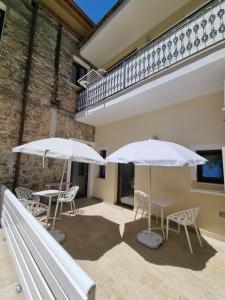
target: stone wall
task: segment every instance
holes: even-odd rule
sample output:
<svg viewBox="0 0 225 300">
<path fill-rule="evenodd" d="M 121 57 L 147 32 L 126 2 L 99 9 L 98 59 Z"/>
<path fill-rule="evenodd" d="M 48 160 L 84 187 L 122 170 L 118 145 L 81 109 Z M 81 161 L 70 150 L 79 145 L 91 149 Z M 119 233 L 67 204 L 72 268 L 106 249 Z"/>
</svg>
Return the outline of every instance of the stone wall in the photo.
<svg viewBox="0 0 225 300">
<path fill-rule="evenodd" d="M 76 93 L 74 89 L 68 82 L 70 81 L 72 68 L 72 56 L 78 52 L 78 41 L 74 35 L 70 32 L 53 17 L 40 6 L 37 15 L 37 22 L 34 37 L 34 46 L 32 54 L 30 81 L 28 89 L 26 110 L 24 128 L 23 142 L 29 142 L 35 140 L 52 136 L 83 139 L 93 141 L 94 137 L 94 128 L 90 126 L 75 122 Z M 0 47 L 0 128 L 0 182 L 11 186 L 15 172 L 15 162 L 16 156 L 11 153 L 11 149 L 18 144 L 19 126 L 20 128 L 23 92 L 26 64 L 28 55 L 29 35 L 32 16 L 32 7 L 29 0 L 1 0 L 7 7 L 5 22 L 4 33 Z M 61 169 L 61 162 L 55 162 L 51 168 L 42 168 L 42 159 L 34 156 L 22 155 L 19 181 L 19 185 L 30 187 L 34 185 L 41 185 L 45 182 L 55 181 L 59 180 Z M 56 102 L 60 103 L 59 108 L 54 105 Z"/>
</svg>

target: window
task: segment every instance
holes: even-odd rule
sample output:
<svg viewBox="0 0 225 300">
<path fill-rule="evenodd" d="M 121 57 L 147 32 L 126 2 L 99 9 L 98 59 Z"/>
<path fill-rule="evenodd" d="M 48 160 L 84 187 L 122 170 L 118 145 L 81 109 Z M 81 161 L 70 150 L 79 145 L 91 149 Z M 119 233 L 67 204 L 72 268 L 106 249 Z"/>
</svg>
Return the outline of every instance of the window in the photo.
<svg viewBox="0 0 225 300">
<path fill-rule="evenodd" d="M 76 62 L 73 62 L 72 66 L 72 70 L 71 81 L 73 84 L 77 84 L 77 81 L 87 73 L 87 69 L 82 66 Z"/>
<path fill-rule="evenodd" d="M 88 174 L 88 164 L 84 163 L 78 163 L 78 175 L 81 176 L 87 176 Z"/>
<path fill-rule="evenodd" d="M 1 39 L 1 38 L 3 30 L 4 21 L 5 15 L 5 11 L 0 8 L 0 41 Z"/>
<path fill-rule="evenodd" d="M 98 177 L 104 179 L 105 179 L 105 173 L 106 167 L 102 165 L 99 166 L 99 170 Z M 106 150 L 100 150 L 100 154 L 105 160 L 106 156 Z"/>
<path fill-rule="evenodd" d="M 197 181 L 199 182 L 214 183 L 220 184 L 224 183 L 223 164 L 222 154 L 222 150 L 204 150 L 200 151 L 197 151 L 197 153 L 207 159 L 208 161 L 205 165 L 201 165 L 197 167 Z"/>
</svg>

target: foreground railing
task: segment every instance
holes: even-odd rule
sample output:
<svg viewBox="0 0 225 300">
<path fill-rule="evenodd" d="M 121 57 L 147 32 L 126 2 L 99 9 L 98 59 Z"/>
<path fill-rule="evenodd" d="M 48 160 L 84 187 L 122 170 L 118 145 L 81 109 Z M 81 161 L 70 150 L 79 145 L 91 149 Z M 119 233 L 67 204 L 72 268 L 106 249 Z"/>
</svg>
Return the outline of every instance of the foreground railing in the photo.
<svg viewBox="0 0 225 300">
<path fill-rule="evenodd" d="M 7 188 L 3 193 L 3 208 L 1 222 L 8 245 L 15 265 L 22 290 L 26 299 L 42 299 L 46 300 L 53 299 L 67 300 L 78 299 L 95 299 L 95 285 L 91 278 L 85 273 L 73 259 L 53 238 L 23 206 L 18 200 Z"/>
<path fill-rule="evenodd" d="M 142 80 L 152 76 L 157 73 L 212 46 L 224 40 L 225 36 L 225 0 L 217 0 L 202 8 L 187 19 L 164 34 L 157 39 L 131 55 L 123 61 L 119 63 L 112 69 L 108 71 L 106 76 L 78 95 L 77 106 L 77 112 L 78 112 L 116 93 L 125 89 Z"/>
</svg>

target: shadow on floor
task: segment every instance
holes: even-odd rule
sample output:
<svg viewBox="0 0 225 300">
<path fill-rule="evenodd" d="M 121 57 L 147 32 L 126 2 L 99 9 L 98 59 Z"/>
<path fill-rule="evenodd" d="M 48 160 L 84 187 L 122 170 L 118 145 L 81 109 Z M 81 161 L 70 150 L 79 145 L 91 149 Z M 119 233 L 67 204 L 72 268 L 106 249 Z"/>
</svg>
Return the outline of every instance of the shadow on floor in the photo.
<svg viewBox="0 0 225 300">
<path fill-rule="evenodd" d="M 136 236 L 141 231 L 147 227 L 147 219 L 141 219 L 134 221 L 125 224 L 124 232 L 122 238 L 121 237 L 119 229 L 119 224 L 113 222 L 101 216 L 94 216 L 84 215 L 82 214 L 75 217 L 63 216 L 63 219 L 59 222 L 57 222 L 57 228 L 63 231 L 66 235 L 66 239 L 62 246 L 69 252 L 72 257 L 79 260 L 88 260 L 92 261 L 97 260 L 108 251 L 122 242 L 124 242 L 128 245 L 147 261 L 154 264 L 161 265 L 167 265 L 195 270 L 198 271 L 205 269 L 207 262 L 218 252 L 202 237 L 203 248 L 200 247 L 195 233 L 189 231 L 194 254 L 191 255 L 185 233 L 182 229 L 180 234 L 170 231 L 169 234 L 169 239 L 162 244 L 158 249 L 151 249 L 137 242 Z M 82 208 L 100 203 L 101 201 L 94 199 L 83 199 L 81 198 L 76 200 L 76 207 L 82 211 Z M 154 222 L 151 227 L 155 227 Z M 156 231 L 160 234 L 162 232 Z"/>
<path fill-rule="evenodd" d="M 98 259 L 105 253 L 121 242 L 121 238 L 119 230 L 119 225 L 101 216 L 91 216 L 79 215 L 75 217 L 68 217 L 64 216 L 62 220 L 57 223 L 57 229 L 61 230 L 65 233 L 66 237 L 63 247 L 76 259 L 81 260 L 89 260 L 93 261 Z"/>
<path fill-rule="evenodd" d="M 163 265 L 167 265 L 191 269 L 197 271 L 203 270 L 210 258 L 214 256 L 217 252 L 207 241 L 202 238 L 203 248 L 201 248 L 198 242 L 196 234 L 189 231 L 194 254 L 192 256 L 189 250 L 188 244 L 185 233 L 182 229 L 179 235 L 177 233 L 170 231 L 169 234 L 169 239 L 162 244 L 158 249 L 151 249 L 137 242 L 136 237 L 139 232 L 146 228 L 147 224 L 145 219 L 140 219 L 135 221 L 127 223 L 125 225 L 123 240 L 125 242 L 147 261 L 148 261 L 154 264 Z M 162 232 L 156 231 L 160 234 Z M 153 228 L 155 225 L 153 223 Z"/>
<path fill-rule="evenodd" d="M 98 204 L 104 202 L 101 200 L 93 198 L 89 199 L 83 198 L 78 198 L 76 199 L 75 200 L 76 206 L 79 210 L 79 208 L 83 208 L 89 206 Z"/>
</svg>

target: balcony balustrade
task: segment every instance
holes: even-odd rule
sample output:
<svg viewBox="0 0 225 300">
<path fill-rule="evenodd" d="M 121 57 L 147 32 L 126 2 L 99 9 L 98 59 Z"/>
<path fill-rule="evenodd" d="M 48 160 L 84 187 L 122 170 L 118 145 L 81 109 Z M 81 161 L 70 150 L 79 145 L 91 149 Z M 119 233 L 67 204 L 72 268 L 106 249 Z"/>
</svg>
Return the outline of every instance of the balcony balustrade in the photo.
<svg viewBox="0 0 225 300">
<path fill-rule="evenodd" d="M 111 69 L 107 71 L 105 76 L 83 91 L 78 94 L 77 107 L 78 112 L 103 100 L 143 80 L 151 77 L 161 71 L 187 59 L 225 40 L 225 0 L 216 1 L 211 1 L 209 5 L 204 6 L 155 40 L 146 45 L 142 48 L 129 56 Z"/>
</svg>

